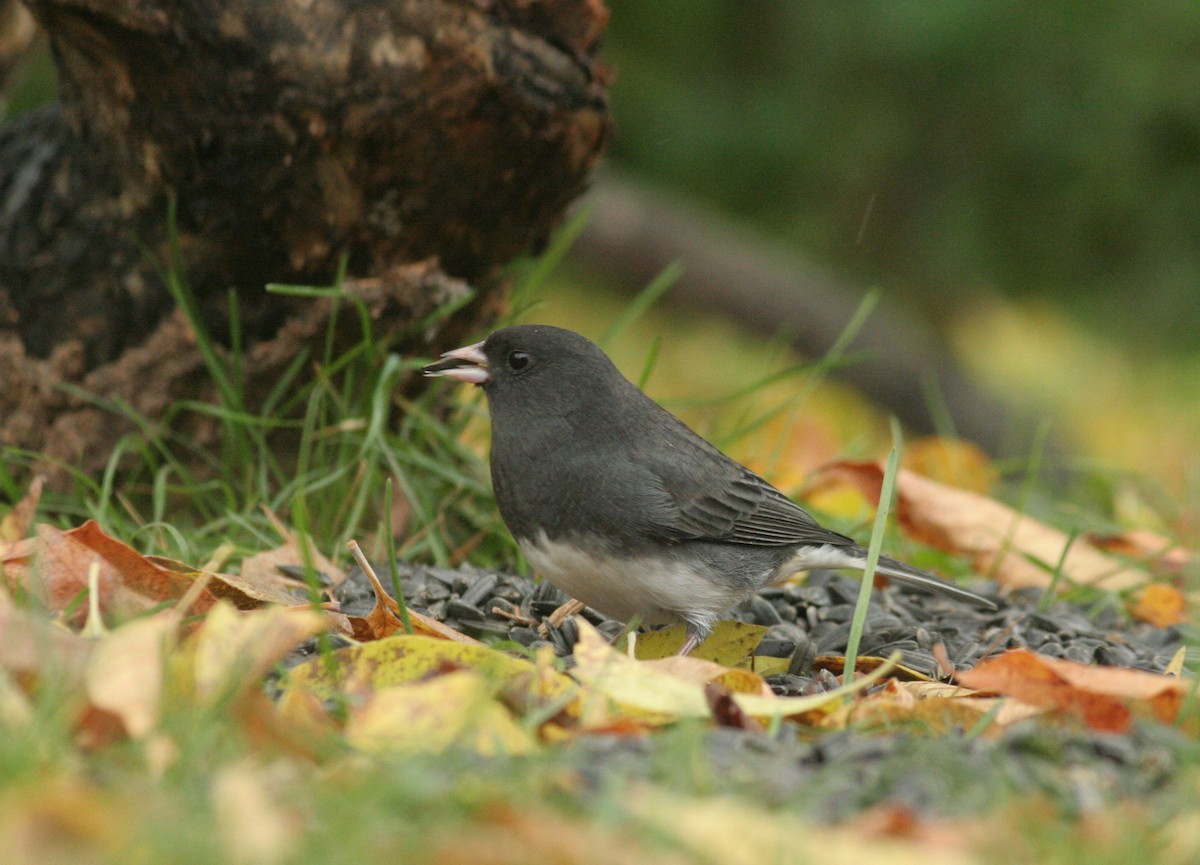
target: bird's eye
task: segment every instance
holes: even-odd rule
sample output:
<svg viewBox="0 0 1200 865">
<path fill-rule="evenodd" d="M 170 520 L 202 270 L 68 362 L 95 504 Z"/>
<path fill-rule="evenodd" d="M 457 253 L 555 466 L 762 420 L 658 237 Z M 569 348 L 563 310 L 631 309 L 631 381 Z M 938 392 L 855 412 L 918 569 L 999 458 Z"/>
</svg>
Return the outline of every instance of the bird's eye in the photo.
<svg viewBox="0 0 1200 865">
<path fill-rule="evenodd" d="M 513 351 L 508 354 L 506 361 L 508 368 L 514 372 L 518 372 L 524 369 L 529 365 L 531 358 L 527 353 L 520 351 Z"/>
</svg>

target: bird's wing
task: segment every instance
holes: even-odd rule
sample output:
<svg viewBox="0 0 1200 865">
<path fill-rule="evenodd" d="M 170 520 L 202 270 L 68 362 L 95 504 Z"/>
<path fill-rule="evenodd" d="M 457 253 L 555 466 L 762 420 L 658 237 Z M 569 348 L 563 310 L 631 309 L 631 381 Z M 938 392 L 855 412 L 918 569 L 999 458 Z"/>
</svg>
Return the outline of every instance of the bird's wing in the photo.
<svg viewBox="0 0 1200 865">
<path fill-rule="evenodd" d="M 658 506 L 650 511 L 650 531 L 674 540 L 705 540 L 768 546 L 786 546 L 799 543 L 846 545 L 855 543 L 851 539 L 822 527 L 808 513 L 763 479 L 693 435 L 668 458 L 660 453 L 642 453 L 640 461 L 657 489 Z"/>
</svg>

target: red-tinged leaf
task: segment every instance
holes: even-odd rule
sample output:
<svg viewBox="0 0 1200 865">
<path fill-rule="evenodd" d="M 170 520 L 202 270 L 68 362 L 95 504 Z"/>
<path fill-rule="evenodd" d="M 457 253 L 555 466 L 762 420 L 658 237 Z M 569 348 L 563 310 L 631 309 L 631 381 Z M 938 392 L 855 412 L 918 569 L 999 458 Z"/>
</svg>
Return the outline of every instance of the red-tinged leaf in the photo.
<svg viewBox="0 0 1200 865">
<path fill-rule="evenodd" d="M 81 526 L 66 533 L 69 537 L 97 553 L 114 569 L 123 585 L 138 594 L 157 602 L 176 600 L 184 595 L 193 585 L 195 579 L 156 564 L 127 545 L 104 532 L 96 521 L 90 520 Z M 217 599 L 205 589 L 193 605 L 193 612 L 203 612 L 211 608 Z"/>
<path fill-rule="evenodd" d="M 98 605 L 102 612 L 113 612 L 120 616 L 127 616 L 149 609 L 156 601 L 127 588 L 123 583 L 120 572 L 99 553 L 71 535 L 46 524 L 39 524 L 34 544 L 35 562 L 23 575 L 25 588 L 33 594 L 41 597 L 51 610 L 62 611 L 88 588 L 88 571 L 93 562 L 98 564 L 96 592 Z M 82 624 L 87 614 L 87 605 L 79 605 L 72 617 L 72 623 Z"/>
<path fill-rule="evenodd" d="M 1174 721 L 1184 700 L 1195 685 L 1189 680 L 1131 669 L 1093 666 L 1039 655 L 1023 650 L 1012 650 L 983 661 L 971 670 L 958 672 L 957 681 L 964 686 L 1012 697 L 1023 702 L 1081 716 L 1090 729 L 1112 732 L 1125 732 L 1129 728 L 1135 713 L 1140 711 L 1166 723 Z"/>
</svg>

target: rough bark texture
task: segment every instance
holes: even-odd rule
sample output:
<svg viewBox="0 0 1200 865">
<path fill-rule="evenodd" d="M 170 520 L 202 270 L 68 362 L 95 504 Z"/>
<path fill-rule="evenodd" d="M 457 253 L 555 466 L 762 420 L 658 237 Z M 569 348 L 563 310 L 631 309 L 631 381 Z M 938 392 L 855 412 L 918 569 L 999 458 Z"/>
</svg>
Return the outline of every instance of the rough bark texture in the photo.
<svg viewBox="0 0 1200 865">
<path fill-rule="evenodd" d="M 227 328 L 227 291 L 236 287 L 246 343 L 269 342 L 312 302 L 262 293 L 266 282 L 329 284 L 344 255 L 352 278 L 386 274 L 404 263 L 437 260 L 443 274 L 425 264 L 421 279 L 383 280 L 396 291 L 394 312 L 421 315 L 458 278 L 483 286 L 484 305 L 498 265 L 541 243 L 585 182 L 609 135 L 605 82 L 594 55 L 608 14 L 600 0 L 326 0 L 311 4 L 272 0 L 26 0 L 52 42 L 60 77 L 61 104 L 20 117 L 0 129 L 0 382 L 0 443 L 47 449 L 68 458 L 71 442 L 42 436 L 73 408 L 68 399 L 48 396 L 59 381 L 78 383 L 107 397 L 130 352 L 143 352 L 164 338 L 177 350 L 181 337 L 162 271 L 170 260 L 166 215 L 176 201 L 178 250 L 207 328 L 221 339 Z M 157 391 L 195 395 L 189 375 L 173 363 L 140 368 L 149 377 L 177 376 Z"/>
</svg>

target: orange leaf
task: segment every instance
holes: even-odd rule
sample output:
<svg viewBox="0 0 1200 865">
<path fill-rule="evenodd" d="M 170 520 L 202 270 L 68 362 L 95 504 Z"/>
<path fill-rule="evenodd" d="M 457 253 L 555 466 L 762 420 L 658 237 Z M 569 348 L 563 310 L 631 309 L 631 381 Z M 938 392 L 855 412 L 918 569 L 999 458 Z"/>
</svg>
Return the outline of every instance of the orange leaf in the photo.
<svg viewBox="0 0 1200 865">
<path fill-rule="evenodd" d="M 1035 706 L 1047 707 L 1081 716 L 1089 728 L 1119 733 L 1128 730 L 1135 710 L 1145 708 L 1158 720 L 1167 723 L 1173 722 L 1194 683 L 1174 677 L 1123 668 L 1101 667 L 1047 657 L 1023 650 L 1011 650 L 999 656 L 983 661 L 971 670 L 959 672 L 955 679 L 964 686 L 1005 695 Z"/>
<path fill-rule="evenodd" d="M 897 520 L 909 535 L 949 553 L 969 556 L 979 573 L 992 573 L 1001 584 L 1015 588 L 1030 586 L 1045 588 L 1051 584 L 1053 567 L 1062 559 L 1064 576 L 1071 582 L 1118 590 L 1144 584 L 1148 574 L 1108 556 L 1078 537 L 1062 558 L 1070 540 L 1067 535 L 985 496 L 934 481 L 902 468 L 896 477 Z M 874 502 L 878 502 L 883 479 L 882 467 L 876 463 L 844 461 L 827 466 L 818 472 L 812 481 L 818 488 L 845 482 L 853 485 Z"/>
<path fill-rule="evenodd" d="M 933 480 L 982 494 L 989 492 L 996 483 L 997 473 L 986 454 L 975 445 L 967 440 L 938 436 L 918 439 L 906 445 L 903 454 L 903 467 Z"/>
<path fill-rule="evenodd" d="M 193 585 L 195 579 L 161 566 L 104 532 L 95 520 L 89 520 L 81 526 L 66 532 L 67 536 L 98 554 L 116 573 L 122 585 L 142 596 L 158 602 L 175 600 L 183 596 Z M 213 606 L 215 598 L 205 589 L 191 609 L 196 612 L 204 612 Z"/>
<path fill-rule="evenodd" d="M 1183 623 L 1186 619 L 1184 595 L 1176 587 L 1163 583 L 1150 583 L 1135 594 L 1129 607 L 1130 614 L 1135 618 L 1161 628 Z"/>
</svg>

